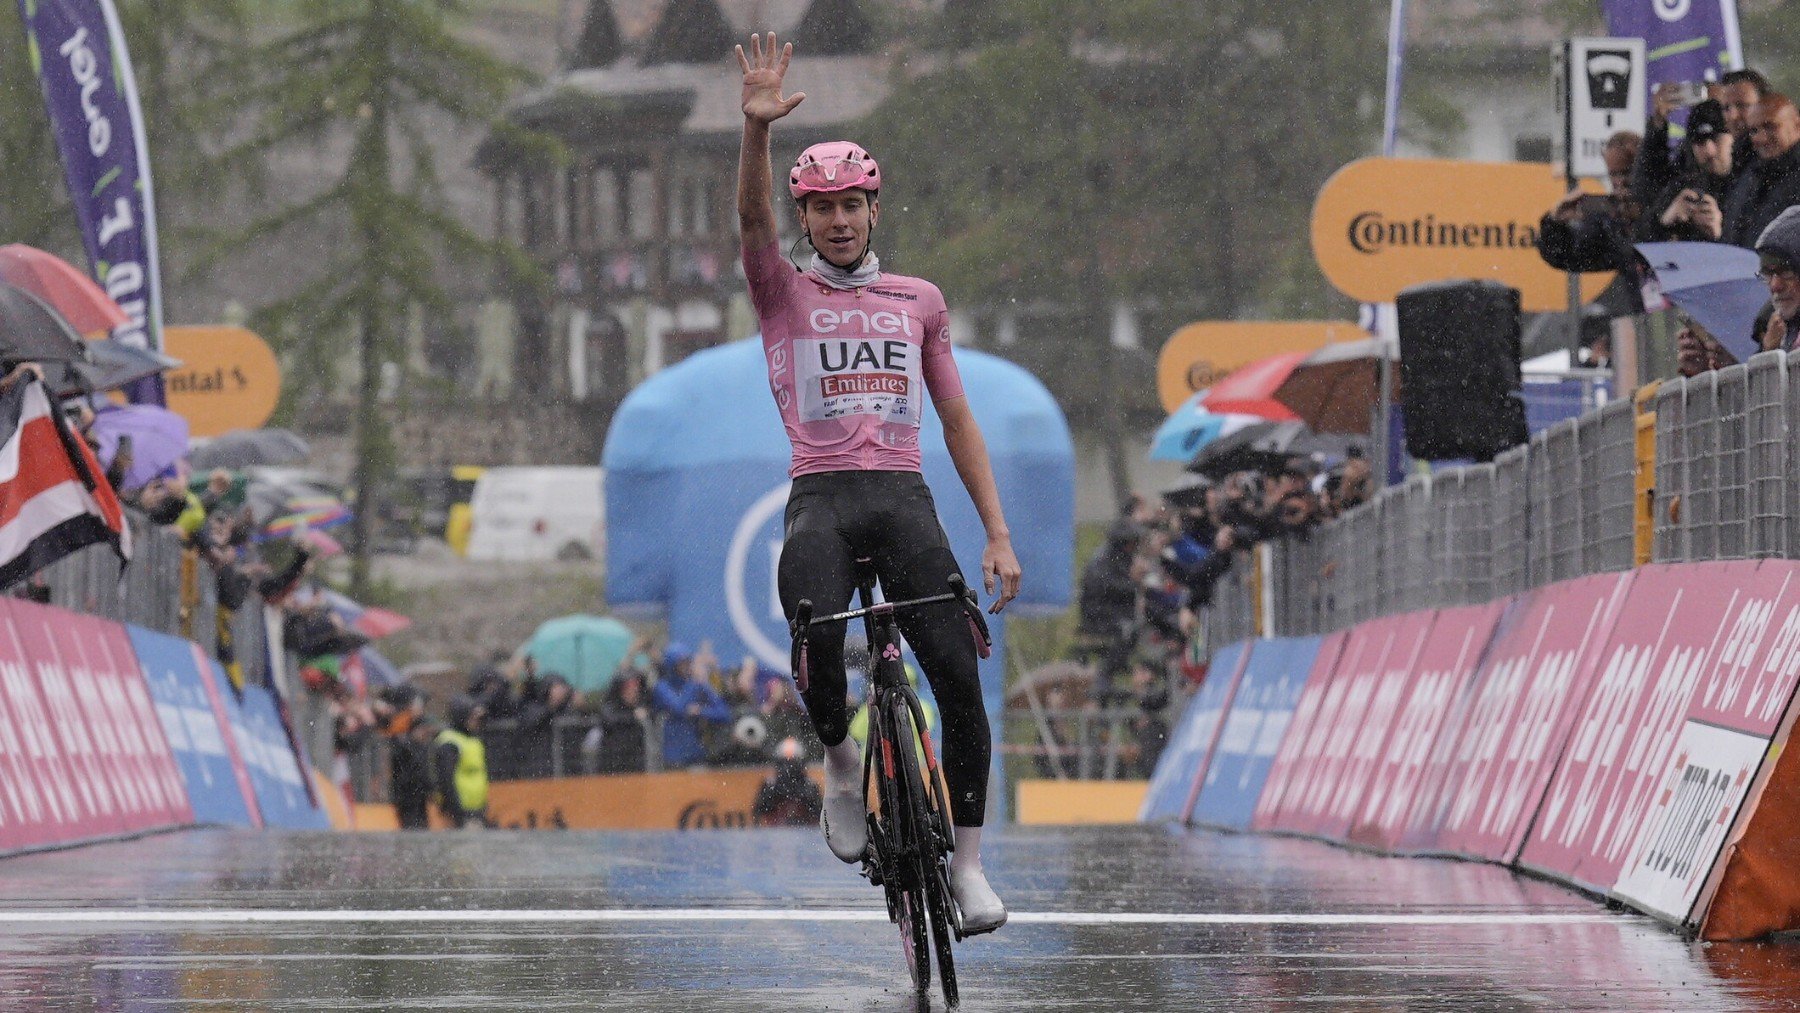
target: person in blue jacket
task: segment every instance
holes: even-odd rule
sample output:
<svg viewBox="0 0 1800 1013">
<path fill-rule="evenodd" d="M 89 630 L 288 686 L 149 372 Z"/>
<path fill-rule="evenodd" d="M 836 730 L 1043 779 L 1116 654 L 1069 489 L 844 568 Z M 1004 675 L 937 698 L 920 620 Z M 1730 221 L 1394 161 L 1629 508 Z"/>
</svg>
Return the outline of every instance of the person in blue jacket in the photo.
<svg viewBox="0 0 1800 1013">
<path fill-rule="evenodd" d="M 652 692 L 652 701 L 656 710 L 663 714 L 663 764 L 665 768 L 682 768 L 701 762 L 705 755 L 700 722 L 729 722 L 733 717 L 731 709 L 709 684 L 693 677 L 692 667 L 694 652 L 681 643 L 673 642 L 664 651 L 663 672 Z"/>
</svg>

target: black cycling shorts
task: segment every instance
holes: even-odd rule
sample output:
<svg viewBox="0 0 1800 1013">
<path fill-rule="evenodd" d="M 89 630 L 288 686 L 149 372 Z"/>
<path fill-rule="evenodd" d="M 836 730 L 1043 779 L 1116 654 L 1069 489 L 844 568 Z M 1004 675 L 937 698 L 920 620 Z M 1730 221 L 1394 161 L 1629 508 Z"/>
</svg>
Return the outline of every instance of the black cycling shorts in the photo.
<svg viewBox="0 0 1800 1013">
<path fill-rule="evenodd" d="M 803 475 L 794 480 L 786 511 L 784 544 L 779 565 L 779 594 L 786 615 L 792 618 L 798 600 L 811 600 L 815 615 L 846 611 L 854 594 L 856 560 L 871 560 L 886 600 L 897 601 L 945 593 L 949 576 L 960 572 L 921 474 L 907 471 L 841 471 Z M 976 648 L 961 608 L 951 601 L 899 613 L 896 621 L 931 685 L 943 721 L 944 765 L 954 824 L 973 827 L 983 825 L 992 737 L 981 692 Z M 808 635 L 809 685 L 803 697 L 821 740 L 829 746 L 841 742 L 847 733 L 849 711 L 843 651 L 846 624 L 815 624 Z"/>
</svg>

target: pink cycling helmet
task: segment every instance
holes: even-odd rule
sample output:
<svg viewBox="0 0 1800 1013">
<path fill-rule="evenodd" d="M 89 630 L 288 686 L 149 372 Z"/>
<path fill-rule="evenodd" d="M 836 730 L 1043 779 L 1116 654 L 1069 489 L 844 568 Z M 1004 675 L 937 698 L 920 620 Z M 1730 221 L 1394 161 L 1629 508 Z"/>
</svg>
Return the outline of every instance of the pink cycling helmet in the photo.
<svg viewBox="0 0 1800 1013">
<path fill-rule="evenodd" d="M 811 193 L 836 192 L 851 189 L 878 191 L 881 185 L 880 170 L 875 160 L 860 146 L 848 141 L 834 141 L 813 145 L 801 153 L 790 173 L 790 191 L 796 201 Z"/>
</svg>

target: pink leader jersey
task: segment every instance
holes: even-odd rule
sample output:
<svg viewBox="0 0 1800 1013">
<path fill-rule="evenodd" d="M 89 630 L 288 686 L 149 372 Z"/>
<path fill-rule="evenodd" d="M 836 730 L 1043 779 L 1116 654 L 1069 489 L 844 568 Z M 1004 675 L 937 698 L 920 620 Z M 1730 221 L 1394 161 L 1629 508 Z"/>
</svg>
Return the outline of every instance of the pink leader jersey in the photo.
<svg viewBox="0 0 1800 1013">
<path fill-rule="evenodd" d="M 963 388 L 951 352 L 946 303 L 938 287 L 921 279 L 884 273 L 871 285 L 849 290 L 834 289 L 811 272 L 799 273 L 773 242 L 758 250 L 744 249 L 743 258 L 751 298 L 759 319 L 772 390 L 793 448 L 790 477 L 830 471 L 920 471 L 919 435 L 926 392 L 936 402 L 963 395 Z"/>
</svg>

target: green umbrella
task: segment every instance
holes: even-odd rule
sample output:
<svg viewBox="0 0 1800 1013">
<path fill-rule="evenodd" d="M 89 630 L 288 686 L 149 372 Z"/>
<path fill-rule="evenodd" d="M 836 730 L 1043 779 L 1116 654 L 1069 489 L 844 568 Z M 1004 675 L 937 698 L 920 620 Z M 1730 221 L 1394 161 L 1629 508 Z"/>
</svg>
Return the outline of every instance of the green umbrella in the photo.
<svg viewBox="0 0 1800 1013">
<path fill-rule="evenodd" d="M 580 614 L 552 619 L 541 624 L 526 644 L 525 653 L 534 660 L 539 675 L 559 674 L 580 692 L 592 692 L 606 689 L 626 655 L 635 637 L 630 629 L 616 619 Z"/>
</svg>

